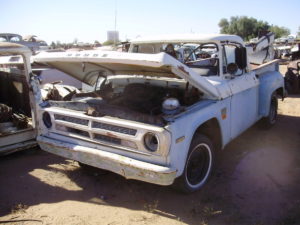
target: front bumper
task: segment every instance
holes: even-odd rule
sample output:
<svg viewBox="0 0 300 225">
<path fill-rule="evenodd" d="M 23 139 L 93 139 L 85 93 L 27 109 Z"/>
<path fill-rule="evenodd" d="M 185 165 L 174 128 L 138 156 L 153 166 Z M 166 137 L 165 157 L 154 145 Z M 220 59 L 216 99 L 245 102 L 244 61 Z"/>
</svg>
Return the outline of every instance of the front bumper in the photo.
<svg viewBox="0 0 300 225">
<path fill-rule="evenodd" d="M 41 136 L 38 136 L 37 141 L 41 148 L 46 151 L 66 158 L 75 160 L 80 162 L 86 164 L 99 168 L 111 171 L 115 173 L 119 174 L 128 179 L 132 179 L 139 180 L 160 185 L 171 185 L 176 177 L 177 170 L 167 167 L 157 165 L 137 160 L 124 156 L 112 153 L 78 145 L 71 144 L 50 138 Z"/>
</svg>

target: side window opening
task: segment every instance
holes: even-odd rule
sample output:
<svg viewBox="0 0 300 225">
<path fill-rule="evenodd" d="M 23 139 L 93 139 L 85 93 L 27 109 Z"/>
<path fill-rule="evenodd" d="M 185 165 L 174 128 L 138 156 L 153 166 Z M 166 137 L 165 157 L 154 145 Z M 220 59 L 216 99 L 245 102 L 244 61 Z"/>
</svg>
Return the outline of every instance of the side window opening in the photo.
<svg viewBox="0 0 300 225">
<path fill-rule="evenodd" d="M 19 37 L 18 36 L 14 36 L 10 38 L 10 41 L 13 42 L 20 42 L 21 41 Z"/>
<path fill-rule="evenodd" d="M 241 50 L 243 48 L 236 46 L 238 45 L 230 44 L 225 44 L 227 45 L 223 45 L 223 73 L 226 74 L 228 73 L 235 76 L 239 76 L 243 74 L 244 72 L 242 63 L 240 58 L 236 58 L 238 54 Z"/>
</svg>

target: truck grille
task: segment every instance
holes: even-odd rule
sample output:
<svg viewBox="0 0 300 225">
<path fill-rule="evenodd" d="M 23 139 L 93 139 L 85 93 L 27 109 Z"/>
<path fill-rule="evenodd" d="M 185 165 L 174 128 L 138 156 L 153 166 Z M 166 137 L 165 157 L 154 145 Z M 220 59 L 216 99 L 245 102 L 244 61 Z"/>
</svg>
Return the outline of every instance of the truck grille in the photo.
<svg viewBox="0 0 300 225">
<path fill-rule="evenodd" d="M 56 114 L 54 116 L 55 120 L 59 120 L 72 123 L 83 125 L 86 125 L 87 126 L 89 121 L 88 120 L 76 118 L 68 116 Z"/>
<path fill-rule="evenodd" d="M 121 145 L 121 139 L 107 136 L 98 134 L 96 134 L 95 137 L 95 139 L 102 141 L 111 143 Z"/>
<path fill-rule="evenodd" d="M 55 129 L 58 131 L 63 132 L 63 135 L 71 136 L 75 135 L 80 138 L 87 138 L 93 141 L 97 141 L 109 143 L 117 145 L 122 145 L 122 139 L 119 138 L 108 132 L 107 131 L 110 131 L 122 134 L 130 135 L 131 136 L 135 136 L 138 130 L 134 129 L 128 128 L 101 122 L 97 122 L 92 119 L 84 119 L 58 114 L 54 114 L 54 118 L 56 122 Z M 99 134 L 101 130 L 96 130 L 99 129 L 106 131 L 105 134 Z M 76 127 L 72 127 L 75 125 L 82 125 L 82 128 Z M 63 122 L 69 122 L 67 123 L 61 123 Z"/>
<path fill-rule="evenodd" d="M 104 123 L 97 122 L 93 122 L 92 124 L 92 128 L 97 128 L 105 130 L 113 131 L 116 132 L 130 135 L 135 136 L 137 131 L 138 130 L 122 127 L 114 125 L 112 125 Z"/>
</svg>

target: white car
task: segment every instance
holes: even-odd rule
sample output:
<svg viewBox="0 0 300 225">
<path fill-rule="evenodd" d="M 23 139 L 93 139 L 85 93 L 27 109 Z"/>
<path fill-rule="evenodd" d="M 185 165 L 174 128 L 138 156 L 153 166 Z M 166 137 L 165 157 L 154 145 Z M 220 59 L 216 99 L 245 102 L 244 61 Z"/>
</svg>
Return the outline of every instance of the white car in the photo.
<svg viewBox="0 0 300 225">
<path fill-rule="evenodd" d="M 274 41 L 277 43 L 286 43 L 284 44 L 294 43 L 295 41 L 295 37 L 294 37 L 290 35 L 291 36 L 287 36 L 279 38 Z"/>
</svg>

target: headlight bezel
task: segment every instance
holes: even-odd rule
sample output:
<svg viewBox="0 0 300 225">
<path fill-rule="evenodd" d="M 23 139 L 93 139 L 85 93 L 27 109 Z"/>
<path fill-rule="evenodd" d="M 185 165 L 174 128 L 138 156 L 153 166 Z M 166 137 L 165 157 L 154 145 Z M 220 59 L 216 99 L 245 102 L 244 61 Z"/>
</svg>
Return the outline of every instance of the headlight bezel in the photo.
<svg viewBox="0 0 300 225">
<path fill-rule="evenodd" d="M 51 128 L 53 124 L 52 123 L 51 117 L 50 113 L 46 112 L 43 112 L 42 117 L 43 122 L 46 128 L 47 127 L 49 129 Z"/>
<path fill-rule="evenodd" d="M 159 149 L 160 141 L 158 135 L 152 132 L 148 132 L 144 134 L 143 141 L 145 149 L 149 151 L 149 152 L 153 152 L 153 153 L 158 151 Z"/>
</svg>

